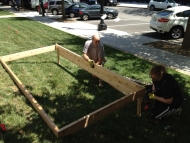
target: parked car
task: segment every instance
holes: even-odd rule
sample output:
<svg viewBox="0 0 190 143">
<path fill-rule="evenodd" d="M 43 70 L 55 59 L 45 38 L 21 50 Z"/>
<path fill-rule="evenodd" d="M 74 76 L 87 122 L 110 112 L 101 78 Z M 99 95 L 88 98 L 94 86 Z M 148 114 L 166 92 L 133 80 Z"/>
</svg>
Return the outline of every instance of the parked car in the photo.
<svg viewBox="0 0 190 143">
<path fill-rule="evenodd" d="M 80 0 L 80 2 L 83 2 L 89 4 L 87 5 L 97 4 L 97 0 Z"/>
<path fill-rule="evenodd" d="M 30 2 L 30 8 L 33 9 L 38 10 L 38 7 L 41 3 L 43 1 L 43 5 L 44 4 L 48 1 L 50 1 L 50 0 L 18 0 L 21 1 L 26 2 Z"/>
<path fill-rule="evenodd" d="M 81 17 L 81 19 L 86 20 L 90 19 L 91 18 L 100 18 L 102 15 L 100 11 L 101 7 L 101 5 L 97 4 L 96 5 L 92 5 L 84 9 L 79 10 L 79 17 Z M 103 12 L 103 14 L 106 14 L 108 19 L 110 19 L 114 18 L 118 16 L 118 11 L 115 9 L 108 8 L 104 7 Z"/>
<path fill-rule="evenodd" d="M 47 2 L 43 4 L 43 6 L 45 10 L 46 13 L 48 11 L 48 7 L 49 3 L 47 0 Z M 37 11 L 40 12 L 41 12 L 41 8 L 40 3 L 37 7 Z"/>
<path fill-rule="evenodd" d="M 62 0 L 52 0 L 51 2 L 50 0 L 48 7 L 48 11 L 52 13 L 54 15 L 59 15 L 57 14 L 62 13 Z M 74 3 L 72 3 L 72 2 L 68 0 L 64 0 L 64 4 L 65 8 Z"/>
<path fill-rule="evenodd" d="M 83 9 L 90 6 L 88 4 L 79 2 L 80 3 L 74 3 L 66 8 L 65 9 L 65 14 L 70 16 L 72 18 L 77 17 L 79 13 L 80 8 L 81 9 Z"/>
<path fill-rule="evenodd" d="M 183 36 L 183 35 L 186 30 L 188 20 L 190 13 L 190 7 L 186 6 L 178 6 L 180 7 L 175 7 L 164 10 L 161 11 L 152 15 L 150 22 L 150 28 L 160 33 L 169 33 L 172 39 L 177 39 Z"/>
<path fill-rule="evenodd" d="M 148 3 L 148 8 L 152 11 L 156 9 L 165 9 L 178 6 L 181 5 L 177 3 L 173 0 L 150 0 L 149 5 Z"/>
<path fill-rule="evenodd" d="M 105 6 L 116 6 L 117 4 L 117 0 L 104 0 L 103 3 Z M 98 0 L 98 3 L 101 4 L 101 0 Z"/>
</svg>

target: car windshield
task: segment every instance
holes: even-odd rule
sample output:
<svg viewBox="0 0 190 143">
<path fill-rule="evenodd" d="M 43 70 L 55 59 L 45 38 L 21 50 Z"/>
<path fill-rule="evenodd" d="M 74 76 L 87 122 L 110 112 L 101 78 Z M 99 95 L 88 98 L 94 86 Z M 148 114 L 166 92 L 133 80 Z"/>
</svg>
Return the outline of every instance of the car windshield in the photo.
<svg viewBox="0 0 190 143">
<path fill-rule="evenodd" d="M 170 3 L 175 3 L 175 1 L 173 0 L 166 0 Z"/>
<path fill-rule="evenodd" d="M 157 13 L 157 15 L 162 16 L 166 16 L 172 13 L 173 13 L 173 11 L 165 10 L 162 11 Z"/>
</svg>

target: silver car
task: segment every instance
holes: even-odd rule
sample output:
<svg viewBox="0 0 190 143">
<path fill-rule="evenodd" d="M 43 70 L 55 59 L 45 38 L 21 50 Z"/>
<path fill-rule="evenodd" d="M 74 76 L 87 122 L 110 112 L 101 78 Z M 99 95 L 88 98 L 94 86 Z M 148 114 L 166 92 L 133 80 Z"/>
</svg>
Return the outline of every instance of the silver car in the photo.
<svg viewBox="0 0 190 143">
<path fill-rule="evenodd" d="M 62 0 L 51 0 L 49 3 L 48 7 L 48 11 L 52 13 L 54 15 L 59 15 L 57 14 L 62 13 Z M 65 8 L 72 4 L 72 2 L 68 0 L 64 0 L 64 6 Z"/>
</svg>

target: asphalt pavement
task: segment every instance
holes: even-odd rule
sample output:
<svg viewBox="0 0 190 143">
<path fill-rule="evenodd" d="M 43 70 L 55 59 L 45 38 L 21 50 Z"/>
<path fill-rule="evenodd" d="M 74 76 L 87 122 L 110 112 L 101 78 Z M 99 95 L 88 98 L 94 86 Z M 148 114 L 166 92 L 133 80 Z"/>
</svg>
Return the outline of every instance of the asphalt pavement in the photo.
<svg viewBox="0 0 190 143">
<path fill-rule="evenodd" d="M 188 57 L 179 55 L 165 51 L 156 48 L 152 48 L 143 44 L 152 42 L 160 40 L 140 35 L 132 35 L 126 32 L 120 31 L 109 28 L 106 30 L 102 31 L 98 31 L 101 37 L 101 40 L 104 44 L 120 50 L 134 55 L 152 62 L 162 64 L 166 66 L 174 69 L 185 74 L 190 75 L 190 58 Z M 89 24 L 81 21 L 69 20 L 66 22 L 59 22 L 51 18 L 56 18 L 56 16 L 49 15 L 45 15 L 45 17 L 44 17 L 37 12 L 35 11 L 31 11 L 25 12 L 27 11 L 22 11 L 16 12 L 18 11 L 13 11 L 14 15 L 12 16 L 17 17 L 26 17 L 34 20 L 46 25 L 60 30 L 68 33 L 87 39 L 91 39 L 92 34 L 96 32 L 97 32 L 97 25 Z M 145 8 L 147 7 L 147 3 L 141 3 L 143 4 L 135 3 L 119 3 L 118 6 L 134 7 Z M 1 9 L 5 9 L 9 11 L 11 11 L 12 10 L 6 7 L 0 6 Z M 11 17 L 9 16 L 0 16 L 0 18 Z"/>
</svg>

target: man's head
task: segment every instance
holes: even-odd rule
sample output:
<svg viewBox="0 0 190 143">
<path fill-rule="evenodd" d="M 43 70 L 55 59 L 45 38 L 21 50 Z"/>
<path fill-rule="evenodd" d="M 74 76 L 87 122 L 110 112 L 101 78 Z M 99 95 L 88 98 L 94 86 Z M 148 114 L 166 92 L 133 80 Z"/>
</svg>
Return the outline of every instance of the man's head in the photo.
<svg viewBox="0 0 190 143">
<path fill-rule="evenodd" d="M 92 39 L 93 45 L 98 46 L 100 42 L 100 37 L 98 33 L 95 33 L 92 37 Z"/>
</svg>

